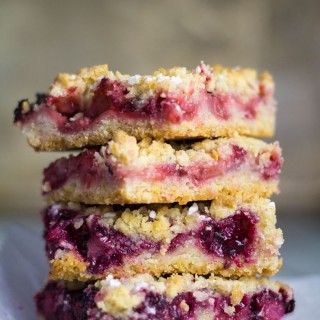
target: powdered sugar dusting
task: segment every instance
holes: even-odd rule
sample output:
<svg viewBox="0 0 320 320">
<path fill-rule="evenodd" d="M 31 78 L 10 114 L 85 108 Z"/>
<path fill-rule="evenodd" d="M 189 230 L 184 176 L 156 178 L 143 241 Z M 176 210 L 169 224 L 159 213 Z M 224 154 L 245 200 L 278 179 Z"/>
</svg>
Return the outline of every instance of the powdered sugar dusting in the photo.
<svg viewBox="0 0 320 320">
<path fill-rule="evenodd" d="M 118 279 L 114 279 L 112 275 L 108 275 L 106 278 L 106 280 L 109 286 L 112 287 L 118 287 L 122 284 L 121 283 Z"/>
<path fill-rule="evenodd" d="M 147 82 L 151 81 L 153 80 L 161 82 L 164 81 L 168 81 L 176 85 L 180 84 L 184 81 L 179 77 L 175 76 L 166 76 L 161 73 L 154 77 L 149 77 L 144 80 Z"/>
<path fill-rule="evenodd" d="M 108 218 L 112 218 L 117 214 L 114 212 L 107 212 L 103 214 L 103 217 Z"/>
<path fill-rule="evenodd" d="M 190 208 L 188 210 L 187 215 L 191 215 L 199 211 L 199 208 L 196 202 L 194 202 Z"/>
<path fill-rule="evenodd" d="M 156 313 L 156 309 L 157 308 L 153 307 L 148 306 L 146 309 L 146 312 L 149 314 L 155 315 Z"/>
<path fill-rule="evenodd" d="M 153 219 L 155 219 L 157 215 L 155 211 L 154 212 L 153 210 L 149 212 L 149 217 Z"/>
<path fill-rule="evenodd" d="M 61 205 L 57 204 L 51 206 L 51 212 L 54 214 L 52 215 L 56 215 L 58 214 L 61 207 Z"/>
<path fill-rule="evenodd" d="M 138 282 L 139 283 L 136 283 L 134 288 L 136 291 L 140 291 L 139 290 L 148 288 L 149 284 L 146 282 Z"/>
<path fill-rule="evenodd" d="M 130 85 L 134 85 L 140 82 L 141 78 L 141 76 L 139 75 L 135 75 L 133 76 L 128 79 L 128 84 Z"/>
</svg>

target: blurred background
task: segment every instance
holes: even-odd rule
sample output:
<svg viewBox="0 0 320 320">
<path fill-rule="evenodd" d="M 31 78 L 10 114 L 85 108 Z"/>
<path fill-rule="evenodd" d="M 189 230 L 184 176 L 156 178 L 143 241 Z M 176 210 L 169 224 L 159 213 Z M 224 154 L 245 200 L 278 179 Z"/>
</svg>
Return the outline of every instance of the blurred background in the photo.
<svg viewBox="0 0 320 320">
<path fill-rule="evenodd" d="M 0 223 L 3 229 L 13 221 L 23 221 L 39 228 L 38 210 L 43 205 L 40 195 L 41 171 L 48 163 L 61 155 L 57 153 L 36 153 L 27 144 L 25 139 L 13 125 L 13 112 L 18 100 L 27 97 L 32 100 L 36 92 L 45 92 L 58 72 L 74 72 L 83 67 L 108 63 L 111 69 L 133 74 L 149 73 L 160 67 L 186 66 L 193 69 L 202 60 L 209 64 L 217 63 L 232 66 L 252 67 L 261 71 L 268 70 L 273 74 L 276 84 L 276 98 L 278 102 L 277 134 L 275 138 L 280 140 L 284 152 L 285 162 L 281 178 L 281 194 L 275 197 L 280 225 L 285 229 L 287 242 L 292 244 L 285 252 L 292 258 L 286 266 L 294 272 L 294 254 L 298 249 L 302 255 L 305 248 L 298 242 L 302 237 L 316 243 L 318 253 L 320 240 L 316 237 L 319 233 L 320 185 L 320 111 L 319 104 L 320 40 L 320 1 L 284 0 L 280 1 L 262 0 L 215 1 L 209 0 L 177 0 L 173 1 L 127 0 L 110 1 L 94 0 L 45 1 L 37 0 L 22 1 L 12 0 L 0 0 L 0 131 L 1 156 L 0 161 L 1 176 L 0 191 Z"/>
</svg>

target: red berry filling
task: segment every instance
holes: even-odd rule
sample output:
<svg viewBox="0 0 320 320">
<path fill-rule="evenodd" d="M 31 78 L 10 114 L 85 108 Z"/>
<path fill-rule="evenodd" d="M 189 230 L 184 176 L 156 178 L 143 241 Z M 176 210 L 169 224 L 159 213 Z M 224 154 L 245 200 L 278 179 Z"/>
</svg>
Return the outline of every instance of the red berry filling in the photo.
<svg viewBox="0 0 320 320">
<path fill-rule="evenodd" d="M 275 153 L 271 154 L 268 165 L 264 166 L 262 173 L 263 178 L 266 180 L 273 178 L 277 176 L 281 170 L 283 162 L 283 160 L 279 154 L 278 153 Z"/>
<path fill-rule="evenodd" d="M 113 174 L 108 170 L 104 170 L 103 174 L 98 165 L 94 160 L 94 153 L 97 151 L 93 149 L 86 149 L 78 156 L 71 156 L 67 159 L 68 158 L 62 158 L 57 160 L 51 165 L 44 170 L 44 181 L 50 182 L 51 189 L 57 189 L 63 186 L 67 182 L 69 178 L 75 175 L 80 178 L 81 182 L 84 186 L 88 187 L 95 181 L 99 178 L 103 177 L 107 178 Z"/>
<path fill-rule="evenodd" d="M 229 120 L 231 116 L 229 105 L 230 98 L 228 95 L 214 94 L 207 94 L 207 98 L 209 106 L 210 106 L 210 110 L 218 119 L 223 120 Z"/>
<path fill-rule="evenodd" d="M 68 158 L 62 158 L 54 162 L 44 170 L 44 184 L 48 184 L 51 186 L 44 193 L 63 187 L 65 183 L 74 178 L 79 179 L 86 189 L 95 183 L 108 182 L 114 185 L 128 178 L 139 179 L 146 181 L 163 181 L 168 178 L 187 179 L 196 186 L 208 180 L 231 171 L 235 171 L 246 161 L 247 155 L 247 151 L 239 146 L 232 145 L 233 154 L 226 159 L 221 159 L 214 162 L 199 162 L 193 165 L 187 166 L 180 166 L 176 164 L 168 164 L 152 165 L 140 170 L 124 168 L 112 166 L 108 160 L 108 155 L 106 155 L 106 160 L 104 164 L 98 163 L 95 159 L 95 149 L 87 149 L 77 156 L 71 156 Z M 274 177 L 275 170 L 272 171 Z"/>
<path fill-rule="evenodd" d="M 152 291 L 147 291 L 144 289 L 145 298 L 143 302 L 132 310 L 132 314 L 125 319 L 132 320 L 142 319 L 159 320 L 163 319 L 170 320 L 196 320 L 196 312 L 204 312 L 211 313 L 218 320 L 281 320 L 286 313 L 291 313 L 294 309 L 294 299 L 289 300 L 281 293 L 282 287 L 278 293 L 267 289 L 252 295 L 244 295 L 240 303 L 235 306 L 234 314 L 231 316 L 226 312 L 226 308 L 231 306 L 230 297 L 214 294 L 206 289 L 202 289 L 203 293 L 207 295 L 207 299 L 199 301 L 192 292 L 185 292 L 178 295 L 172 300 L 168 300 L 166 296 Z M 96 307 L 95 301 L 99 295 L 94 287 L 89 287 L 85 289 L 73 290 L 69 290 L 60 285 L 55 282 L 49 282 L 43 291 L 35 296 L 36 307 L 39 315 L 43 315 L 48 320 L 87 320 L 100 319 L 107 320 L 118 319 L 103 312 Z M 289 310 L 287 305 L 291 305 Z"/>
<path fill-rule="evenodd" d="M 32 114 L 36 113 L 45 115 L 53 120 L 61 132 L 66 134 L 88 129 L 104 117 L 117 118 L 131 120 L 151 120 L 158 123 L 164 122 L 168 122 L 172 124 L 179 124 L 185 121 L 190 121 L 199 114 L 199 109 L 208 109 L 218 120 L 228 120 L 232 118 L 234 109 L 241 113 L 245 119 L 255 119 L 258 105 L 262 103 L 265 98 L 265 91 L 261 89 L 257 96 L 247 100 L 240 96 L 232 93 L 228 94 L 214 93 L 207 92 L 203 89 L 196 91 L 192 89 L 187 92 L 177 89 L 177 92 L 158 92 L 152 97 L 146 100 L 128 97 L 130 90 L 125 84 L 119 81 L 103 78 L 95 89 L 91 90 L 92 99 L 88 102 L 84 100 L 77 87 L 69 87 L 65 95 L 57 96 L 47 96 L 41 95 L 42 99 L 37 99 L 37 102 L 30 104 L 30 109 L 27 113 L 23 109 L 22 103 L 27 100 L 20 101 L 15 111 L 15 122 L 23 122 L 32 119 Z"/>
<path fill-rule="evenodd" d="M 174 164 L 166 164 L 157 166 L 153 172 L 144 173 L 141 175 L 147 177 L 151 177 L 155 181 L 162 181 L 169 177 L 184 178 L 190 180 L 194 185 L 198 185 L 210 179 L 224 174 L 229 171 L 233 171 L 239 168 L 244 161 L 247 154 L 246 150 L 235 145 L 232 146 L 233 150 L 233 154 L 225 160 L 220 160 L 216 162 L 203 163 L 199 162 L 197 165 L 187 166 L 181 166 Z"/>
<path fill-rule="evenodd" d="M 124 258 L 138 255 L 143 252 L 157 253 L 160 249 L 162 243 L 140 238 L 133 239 L 116 230 L 101 223 L 101 216 L 97 214 L 86 216 L 79 211 L 54 205 L 43 211 L 43 218 L 45 226 L 46 251 L 49 259 L 54 259 L 56 252 L 60 249 L 67 252 L 71 250 L 77 254 L 85 261 L 90 262 L 87 271 L 94 274 L 106 272 L 111 266 L 122 266 Z M 248 263 L 253 262 L 251 257 L 254 252 L 254 245 L 257 233 L 256 226 L 258 219 L 256 215 L 248 210 L 240 209 L 233 215 L 218 221 L 202 212 L 205 218 L 197 230 L 186 233 L 181 233 L 171 240 L 168 250 L 169 254 L 185 246 L 186 241 L 191 240 L 202 250 L 211 256 L 223 258 L 226 262 L 226 269 L 232 261 L 240 267 L 243 260 Z"/>
<path fill-rule="evenodd" d="M 46 251 L 49 259 L 53 259 L 58 249 L 67 251 L 71 250 L 79 255 L 85 261 L 89 263 L 87 271 L 94 274 L 98 274 L 103 272 L 112 266 L 119 266 L 123 264 L 125 258 L 136 255 L 142 252 L 155 252 L 159 250 L 159 244 L 155 242 L 141 238 L 133 240 L 122 233 L 101 223 L 101 216 L 97 215 L 91 215 L 88 217 L 81 215 L 75 216 L 79 213 L 74 210 L 58 207 L 53 205 L 43 212 L 43 218 L 45 226 Z"/>
<path fill-rule="evenodd" d="M 241 267 L 242 261 L 241 257 L 243 257 L 245 262 L 249 263 L 252 262 L 251 257 L 255 250 L 254 245 L 257 233 L 256 225 L 259 221 L 257 216 L 253 213 L 246 209 L 240 209 L 233 215 L 218 221 L 207 215 L 205 220 L 197 231 L 193 231 L 188 233 L 182 233 L 176 236 L 170 243 L 169 252 L 172 252 L 180 247 L 183 247 L 187 240 L 195 239 L 200 248 L 210 255 L 222 258 L 226 260 L 225 267 L 228 268 L 232 260 L 239 267 Z"/>
<path fill-rule="evenodd" d="M 65 116 L 70 116 L 70 117 L 76 114 L 77 113 L 82 111 L 82 103 L 80 95 L 77 93 L 77 89 L 76 87 L 72 87 L 68 89 L 68 91 L 67 95 L 58 97 L 52 96 L 48 96 L 46 102 L 48 106 L 55 110 L 59 113 Z"/>
</svg>

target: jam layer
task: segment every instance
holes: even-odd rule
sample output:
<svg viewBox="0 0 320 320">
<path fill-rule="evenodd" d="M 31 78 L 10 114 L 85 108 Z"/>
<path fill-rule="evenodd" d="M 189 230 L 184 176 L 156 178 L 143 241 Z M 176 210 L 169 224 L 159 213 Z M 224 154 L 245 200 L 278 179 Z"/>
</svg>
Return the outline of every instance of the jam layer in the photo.
<svg viewBox="0 0 320 320">
<path fill-rule="evenodd" d="M 38 314 L 42 316 L 47 320 L 98 319 L 110 320 L 115 319 L 131 320 L 142 319 L 191 319 L 246 320 L 280 320 L 287 314 L 293 312 L 295 304 L 290 287 L 277 283 L 273 283 L 265 279 L 259 279 L 225 280 L 215 277 L 213 281 L 225 288 L 222 293 L 217 285 L 212 284 L 212 279 L 204 279 L 200 277 L 196 279 L 189 275 L 181 276 L 174 276 L 156 281 L 143 275 L 135 279 L 114 279 L 109 276 L 106 280 L 84 288 L 72 290 L 57 282 L 49 282 L 42 292 L 38 293 L 35 298 Z M 242 294 L 236 295 L 236 286 L 241 287 Z M 185 284 L 181 285 L 183 279 Z M 182 287 L 177 287 L 178 283 Z"/>
<path fill-rule="evenodd" d="M 273 97 L 273 83 L 270 75 L 264 74 L 258 79 L 253 71 L 244 69 L 239 70 L 207 66 L 202 64 L 193 71 L 187 71 L 184 67 L 158 71 L 150 76 L 135 76 L 131 77 L 111 72 L 105 65 L 85 70 L 76 75 L 61 74 L 51 88 L 48 94 L 38 94 L 35 102 L 30 104 L 28 100 L 20 101 L 15 111 L 14 122 L 20 126 L 28 137 L 31 144 L 41 149 L 59 149 L 85 146 L 89 144 L 99 145 L 104 144 L 111 138 L 111 133 L 116 129 L 122 129 L 140 139 L 147 137 L 172 139 L 183 138 L 230 136 L 237 132 L 257 136 L 271 136 L 274 128 L 274 117 L 275 105 Z M 40 129 L 45 122 L 47 131 Z"/>
<path fill-rule="evenodd" d="M 170 144 L 146 139 L 138 143 L 132 136 L 128 136 L 123 131 L 117 131 L 113 140 L 107 146 L 100 149 L 87 149 L 78 155 L 60 159 L 54 162 L 44 170 L 43 190 L 45 195 L 55 201 L 70 201 L 96 204 L 124 203 L 177 202 L 183 203 L 182 198 L 187 198 L 185 202 L 196 200 L 206 200 L 216 198 L 218 191 L 234 187 L 248 194 L 259 188 L 266 189 L 260 195 L 267 196 L 277 191 L 278 177 L 282 164 L 281 151 L 277 143 L 269 144 L 253 139 L 243 137 L 228 139 L 206 140 L 190 145 L 182 143 L 174 143 Z M 192 194 L 197 197 L 192 199 Z"/>
<path fill-rule="evenodd" d="M 123 83 L 105 78 L 98 84 L 96 89 L 92 92 L 93 98 L 86 107 L 82 101 L 82 98 L 77 87 L 72 87 L 68 89 L 66 94 L 62 96 L 40 95 L 36 102 L 29 104 L 27 100 L 22 100 L 19 104 L 15 112 L 15 122 L 32 121 L 33 113 L 38 112 L 47 117 L 54 122 L 59 132 L 66 134 L 70 134 L 85 130 L 92 129 L 96 123 L 105 119 L 118 118 L 133 122 L 135 120 L 153 121 L 151 123 L 160 125 L 164 123 L 174 125 L 178 125 L 184 122 L 190 122 L 200 114 L 203 109 L 217 120 L 223 121 L 227 121 L 235 117 L 236 110 L 241 117 L 248 120 L 256 119 L 258 106 L 267 104 L 263 90 L 259 92 L 252 98 L 244 98 L 239 95 L 228 93 L 216 93 L 206 92 L 204 89 L 187 96 L 182 92 L 177 92 L 173 94 L 159 92 L 154 96 L 145 101 L 134 98 L 127 98 L 130 93 L 130 89 L 126 87 Z M 29 112 L 23 114 L 23 104 L 28 104 Z M 35 105 L 40 107 L 40 111 L 35 111 Z"/>
<path fill-rule="evenodd" d="M 46 253 L 51 263 L 51 278 L 74 279 L 102 279 L 107 273 L 117 275 L 147 272 L 157 275 L 174 272 L 191 272 L 201 274 L 215 273 L 224 275 L 273 274 L 280 265 L 278 251 L 282 241 L 281 230 L 275 229 L 274 210 L 268 200 L 261 199 L 260 207 L 248 204 L 238 205 L 235 209 L 203 202 L 185 206 L 158 206 L 134 208 L 90 207 L 78 207 L 53 205 L 42 211 L 45 228 Z M 219 216 L 219 210 L 224 210 L 225 217 Z M 271 209 L 265 210 L 262 205 L 268 205 Z"/>
</svg>

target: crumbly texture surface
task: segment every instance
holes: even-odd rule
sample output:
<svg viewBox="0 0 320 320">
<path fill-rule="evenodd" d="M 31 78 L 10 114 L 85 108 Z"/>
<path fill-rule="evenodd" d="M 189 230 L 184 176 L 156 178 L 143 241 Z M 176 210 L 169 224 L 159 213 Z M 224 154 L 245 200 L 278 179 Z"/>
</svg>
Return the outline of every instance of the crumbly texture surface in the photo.
<svg viewBox="0 0 320 320">
<path fill-rule="evenodd" d="M 232 136 L 236 134 L 247 135 L 257 137 L 271 137 L 274 132 L 275 114 L 274 85 L 270 74 L 264 73 L 258 77 L 256 71 L 249 69 L 233 69 L 220 66 L 209 66 L 202 63 L 194 70 L 188 70 L 184 68 L 160 69 L 149 75 L 142 76 L 138 75 L 132 76 L 110 71 L 106 65 L 83 69 L 77 74 L 60 73 L 49 90 L 48 97 L 52 100 L 63 99 L 64 108 L 71 89 L 72 95 L 76 95 L 76 103 L 73 99 L 70 104 L 78 103 L 80 107 L 73 112 L 66 114 L 59 111 L 59 101 L 49 105 L 43 97 L 38 101 L 32 104 L 26 100 L 22 100 L 15 112 L 15 122 L 22 130 L 31 145 L 38 150 L 62 150 L 82 147 L 90 145 L 102 145 L 112 138 L 113 131 L 120 129 L 140 139 L 148 137 L 163 139 L 206 138 Z M 103 108 L 99 104 L 100 115 L 93 118 L 86 117 L 86 111 L 91 105 L 98 93 L 97 89 L 105 79 L 125 88 L 123 98 L 126 102 L 130 102 L 130 112 L 124 111 L 115 114 L 109 111 L 119 99 L 114 103 L 107 99 Z M 144 110 L 144 106 L 151 101 L 155 101 L 156 111 Z M 65 130 L 65 127 L 75 127 L 74 122 L 82 123 L 77 130 Z M 142 116 L 136 114 L 143 109 Z"/>
<path fill-rule="evenodd" d="M 275 274 L 281 266 L 282 261 L 279 257 L 279 249 L 283 242 L 282 231 L 275 227 L 276 220 L 274 203 L 267 199 L 257 198 L 251 203 L 240 203 L 236 201 L 219 201 L 192 203 L 186 206 L 170 206 L 158 205 L 144 206 L 137 209 L 123 209 L 116 211 L 112 206 L 87 207 L 71 204 L 67 206 L 57 204 L 47 209 L 45 218 L 48 238 L 46 248 L 60 248 L 48 253 L 53 257 L 50 261 L 50 278 L 72 281 L 86 281 L 104 278 L 109 274 L 116 276 L 131 275 L 139 273 L 149 273 L 155 275 L 178 273 L 208 274 L 213 273 L 222 275 L 226 277 L 261 274 L 268 275 Z M 118 251 L 110 251 L 119 235 L 114 233 L 108 237 L 106 230 L 103 242 L 97 243 L 95 230 L 100 228 L 110 229 L 120 233 L 121 237 L 126 237 L 128 241 L 123 243 L 121 252 L 124 256 L 120 263 L 112 263 L 111 254 L 119 260 Z M 203 234 L 201 230 L 211 228 L 211 221 L 215 222 L 215 232 L 219 232 L 226 237 L 225 241 L 220 242 L 217 236 L 209 233 L 199 240 L 198 236 Z M 74 228 L 80 235 L 76 243 L 65 240 L 72 238 L 72 233 L 65 237 L 61 236 L 69 228 Z M 132 254 L 133 248 L 137 248 L 142 241 L 147 241 L 150 247 Z M 201 245 L 205 242 L 214 245 L 218 241 L 218 252 L 208 250 Z M 81 255 L 77 248 L 78 243 L 87 248 L 87 256 Z M 229 257 L 230 250 L 236 250 L 235 243 L 239 243 L 239 254 Z M 236 227 L 233 223 L 232 217 L 243 214 Z M 95 269 L 97 265 L 103 258 L 107 267 Z M 249 241 L 253 242 L 245 249 L 251 251 L 246 257 L 243 247 Z M 248 217 L 254 219 L 254 230 L 250 229 Z M 90 260 L 90 251 L 102 253 Z M 223 226 L 229 230 L 239 230 L 231 236 L 229 231 L 223 231 Z M 87 224 L 92 232 L 84 232 L 83 224 Z M 225 250 L 226 256 L 217 255 L 220 250 Z M 66 215 L 62 221 L 55 218 L 62 214 Z M 93 220 L 99 218 L 99 224 L 93 226 Z M 56 228 L 64 223 L 65 227 L 61 231 Z M 106 241 L 111 243 L 104 248 Z M 129 240 L 131 245 L 125 248 Z M 68 209 L 71 217 L 67 218 Z M 77 215 L 72 214 L 76 209 Z M 94 249 L 91 245 L 95 241 Z"/>
<path fill-rule="evenodd" d="M 73 162 L 81 163 L 89 152 L 84 152 L 77 157 L 59 160 L 49 166 L 44 173 L 43 191 L 48 201 L 66 201 L 81 202 L 89 204 L 112 204 L 167 203 L 177 202 L 184 204 L 190 201 L 198 201 L 215 199 L 223 197 L 236 197 L 240 196 L 246 201 L 250 201 L 253 195 L 257 194 L 263 197 L 268 197 L 278 190 L 278 177 L 282 163 L 281 150 L 278 143 L 269 144 L 256 139 L 243 137 L 223 138 L 212 140 L 207 139 L 194 143 L 167 143 L 150 139 L 144 139 L 139 142 L 133 137 L 122 131 L 116 131 L 112 140 L 105 146 L 89 155 L 88 166 L 78 165 L 83 175 L 79 170 L 69 173 L 67 168 L 73 167 Z M 60 179 L 55 188 L 56 176 Z"/>
<path fill-rule="evenodd" d="M 287 288 L 288 293 L 292 292 L 289 287 L 278 281 L 273 282 L 264 277 L 260 278 L 248 277 L 244 277 L 237 280 L 229 280 L 217 276 L 211 275 L 208 279 L 200 276 L 196 276 L 189 274 L 177 275 L 173 275 L 167 278 L 160 278 L 157 280 L 151 276 L 146 274 L 142 274 L 134 277 L 129 277 L 118 280 L 116 287 L 112 284 L 113 277 L 108 277 L 104 280 L 97 282 L 96 285 L 100 290 L 101 292 L 108 291 L 108 288 L 115 288 L 123 287 L 127 290 L 131 291 L 135 291 L 139 285 L 155 287 L 155 290 L 171 298 L 171 299 L 180 293 L 190 291 L 194 291 L 205 288 L 218 294 L 226 295 L 230 295 L 232 304 L 234 305 L 239 304 L 246 293 L 251 293 L 262 290 L 266 288 L 278 292 L 281 287 Z M 108 299 L 104 299 L 101 303 L 97 302 L 107 310 Z M 112 298 L 115 300 L 118 298 L 121 300 L 120 296 Z M 115 310 L 116 312 L 121 310 Z"/>
<path fill-rule="evenodd" d="M 173 275 L 167 278 L 156 279 L 149 275 L 143 274 L 133 277 L 117 279 L 110 276 L 103 280 L 82 289 L 68 289 L 69 284 L 50 283 L 35 298 L 37 305 L 38 313 L 48 320 L 50 316 L 56 316 L 57 310 L 60 310 L 57 320 L 64 319 L 61 304 L 65 304 L 63 310 L 75 318 L 80 313 L 88 315 L 83 319 L 130 319 L 134 320 L 143 319 L 193 319 L 197 320 L 214 319 L 236 319 L 243 320 L 258 317 L 262 320 L 272 319 L 281 320 L 284 315 L 294 310 L 294 302 L 292 289 L 288 286 L 277 281 L 273 282 L 265 278 L 242 278 L 238 280 L 228 280 L 215 276 L 205 278 L 188 274 L 180 275 Z M 82 298 L 83 303 L 79 304 L 74 297 Z"/>
</svg>

